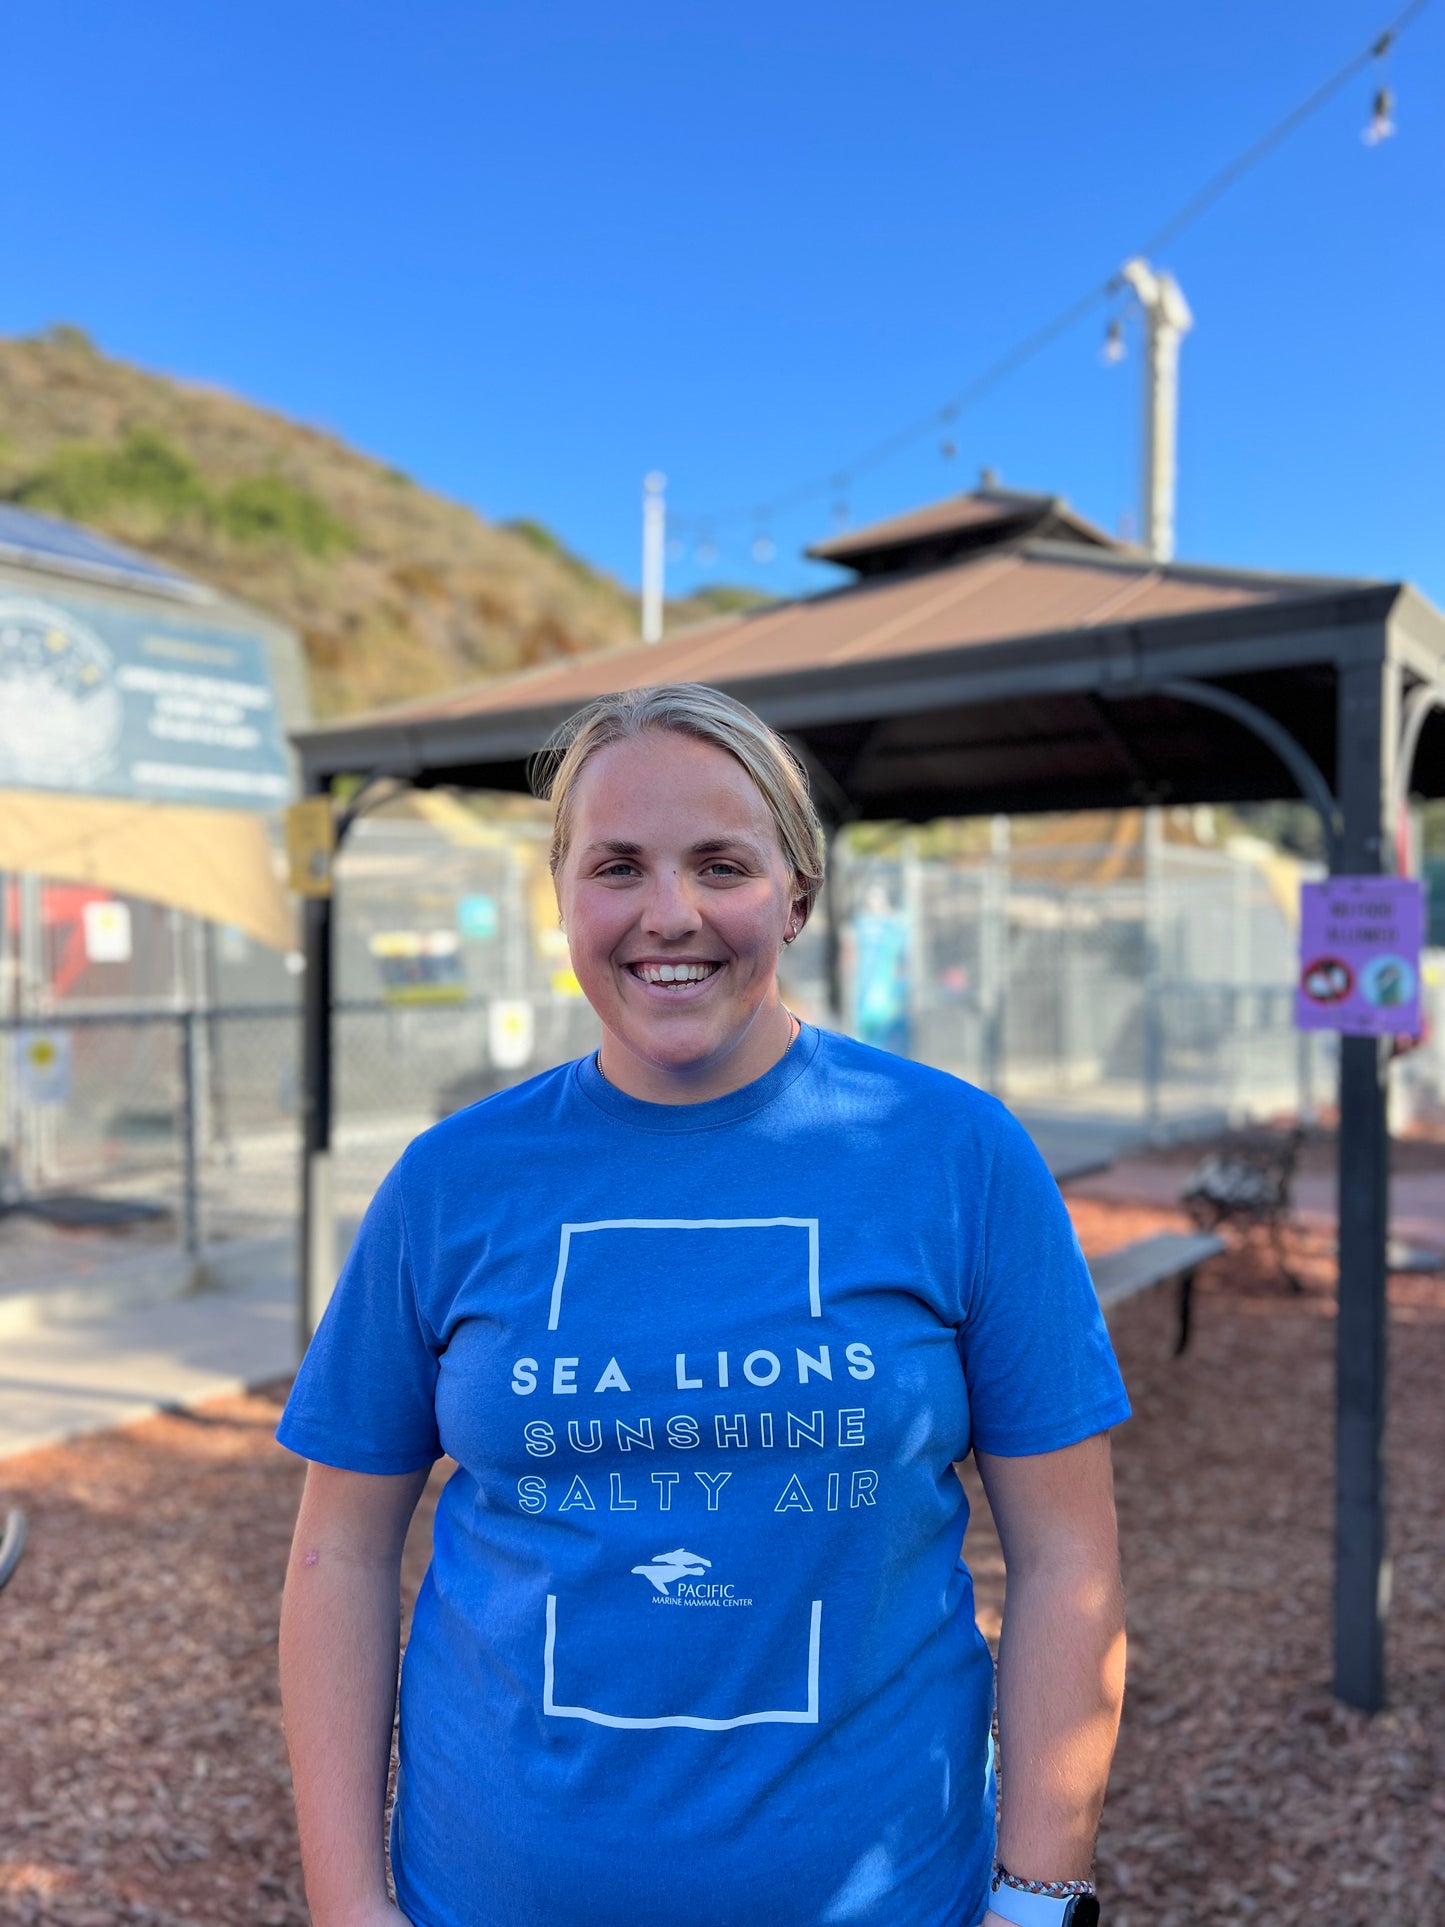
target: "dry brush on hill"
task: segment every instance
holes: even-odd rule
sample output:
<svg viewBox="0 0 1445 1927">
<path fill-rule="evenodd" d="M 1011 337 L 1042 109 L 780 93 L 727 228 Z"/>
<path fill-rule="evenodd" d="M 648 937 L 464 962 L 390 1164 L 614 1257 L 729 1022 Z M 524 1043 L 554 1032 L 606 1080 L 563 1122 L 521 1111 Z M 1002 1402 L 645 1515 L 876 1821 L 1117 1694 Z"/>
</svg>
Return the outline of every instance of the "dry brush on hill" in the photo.
<svg viewBox="0 0 1445 1927">
<path fill-rule="evenodd" d="M 328 434 L 219 391 L 155 375 L 103 354 L 77 329 L 61 326 L 33 338 L 0 341 L 0 497 L 66 517 L 119 539 L 260 607 L 294 627 L 303 639 L 317 714 L 336 715 L 426 694 L 579 652 L 627 643 L 637 635 L 637 600 L 612 578 L 589 566 L 535 521 L 497 526 Z M 707 598 L 674 607 L 674 620 L 706 615 L 713 606 Z"/>
</svg>

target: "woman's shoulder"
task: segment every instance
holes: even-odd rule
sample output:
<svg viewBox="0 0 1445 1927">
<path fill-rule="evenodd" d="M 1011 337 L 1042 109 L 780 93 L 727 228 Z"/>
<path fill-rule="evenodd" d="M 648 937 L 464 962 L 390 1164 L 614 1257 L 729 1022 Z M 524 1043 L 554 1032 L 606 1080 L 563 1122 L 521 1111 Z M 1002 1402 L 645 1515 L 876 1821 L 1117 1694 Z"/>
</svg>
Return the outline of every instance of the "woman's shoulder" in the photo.
<svg viewBox="0 0 1445 1927">
<path fill-rule="evenodd" d="M 862 1108 L 893 1115 L 912 1116 L 932 1130 L 955 1128 L 982 1142 L 1028 1136 L 1001 1100 L 949 1071 L 897 1055 L 833 1031 L 820 1032 L 819 1070 L 840 1103 L 852 1113 Z"/>
</svg>

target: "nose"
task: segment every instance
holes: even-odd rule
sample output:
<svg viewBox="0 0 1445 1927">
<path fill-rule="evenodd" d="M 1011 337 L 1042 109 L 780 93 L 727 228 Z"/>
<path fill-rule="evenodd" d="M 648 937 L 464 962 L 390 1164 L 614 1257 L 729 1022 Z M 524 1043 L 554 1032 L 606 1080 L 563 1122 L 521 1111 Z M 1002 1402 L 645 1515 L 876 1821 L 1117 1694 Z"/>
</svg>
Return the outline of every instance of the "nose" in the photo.
<svg viewBox="0 0 1445 1927">
<path fill-rule="evenodd" d="M 702 919 L 688 880 L 677 868 L 659 868 L 653 875 L 641 916 L 641 926 L 648 935 L 667 942 L 676 942 L 696 933 L 702 927 Z"/>
</svg>

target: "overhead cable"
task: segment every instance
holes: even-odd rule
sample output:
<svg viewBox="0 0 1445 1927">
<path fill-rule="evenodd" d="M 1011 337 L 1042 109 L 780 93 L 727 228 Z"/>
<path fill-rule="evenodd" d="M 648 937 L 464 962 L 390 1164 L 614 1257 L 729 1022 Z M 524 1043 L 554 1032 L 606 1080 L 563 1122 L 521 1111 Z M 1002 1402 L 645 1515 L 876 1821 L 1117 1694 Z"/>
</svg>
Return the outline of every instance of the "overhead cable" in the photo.
<svg viewBox="0 0 1445 1927">
<path fill-rule="evenodd" d="M 776 517 L 824 495 L 841 496 L 856 478 L 875 470 L 918 441 L 950 423 L 1066 333 L 1096 307 L 1116 297 L 1122 286 L 1117 270 L 1072 301 L 996 359 L 953 396 L 842 463 L 763 502 L 727 508 L 710 514 L 673 514 L 671 526 L 686 528 L 709 538 L 722 528 L 744 524 L 764 528 Z M 1131 253 L 1148 259 L 1172 243 L 1375 59 L 1383 58 L 1400 34 L 1431 4 L 1431 0 L 1411 0 L 1382 31 L 1256 141 L 1218 171 L 1200 189 Z"/>
</svg>

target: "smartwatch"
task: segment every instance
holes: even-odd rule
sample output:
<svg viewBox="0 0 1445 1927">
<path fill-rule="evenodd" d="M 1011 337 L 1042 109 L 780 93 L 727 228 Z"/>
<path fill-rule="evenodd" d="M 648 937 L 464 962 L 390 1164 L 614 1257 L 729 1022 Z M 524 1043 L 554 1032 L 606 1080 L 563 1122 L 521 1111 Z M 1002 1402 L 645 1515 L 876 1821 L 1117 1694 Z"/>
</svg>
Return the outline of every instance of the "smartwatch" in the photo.
<svg viewBox="0 0 1445 1927">
<path fill-rule="evenodd" d="M 1014 1923 L 1014 1927 L 1098 1927 L 1100 1916 L 1098 1898 L 1091 1893 L 1057 1897 L 1032 1893 L 1000 1883 L 992 1888 L 988 1905 L 997 1918 Z"/>
</svg>

